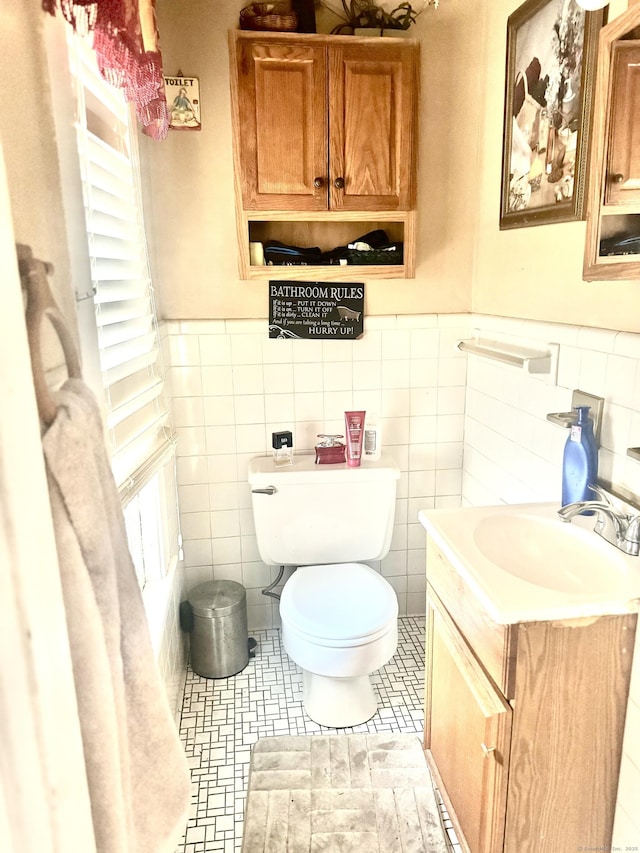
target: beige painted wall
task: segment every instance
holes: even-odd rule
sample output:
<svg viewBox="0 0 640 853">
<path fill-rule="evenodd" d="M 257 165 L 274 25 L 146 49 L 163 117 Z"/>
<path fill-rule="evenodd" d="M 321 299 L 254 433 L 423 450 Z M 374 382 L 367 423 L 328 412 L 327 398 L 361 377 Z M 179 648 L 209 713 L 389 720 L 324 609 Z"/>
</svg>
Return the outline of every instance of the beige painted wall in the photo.
<svg viewBox="0 0 640 853">
<path fill-rule="evenodd" d="M 506 19 L 517 5 L 511 0 L 491 0 L 485 3 L 487 36 L 483 66 L 487 93 L 496 93 L 495 97 L 487 97 L 483 119 L 477 234 L 472 306 L 474 312 L 571 323 L 637 332 L 640 327 L 640 285 L 636 282 L 606 282 L 584 283 L 581 278 L 585 232 L 585 222 L 575 222 L 524 228 L 502 232 L 498 229 L 503 116 L 502 111 L 506 41 Z M 609 20 L 627 8 L 624 0 L 610 4 Z"/>
<path fill-rule="evenodd" d="M 237 272 L 227 40 L 227 30 L 236 28 L 243 0 L 221 0 L 213 7 L 209 0 L 158 0 L 158 15 L 165 73 L 182 73 L 200 77 L 203 129 L 197 133 L 173 133 L 160 145 L 148 142 L 144 150 L 148 152 L 152 227 L 156 237 L 155 258 L 161 314 L 169 319 L 266 317 L 268 309 L 265 282 L 239 281 Z M 367 314 L 446 312 L 466 311 L 470 309 L 475 199 L 469 188 L 477 183 L 478 134 L 482 77 L 478 63 L 478 43 L 482 43 L 482 14 L 474 14 L 474 25 L 469 27 L 468 12 L 471 0 L 446 0 L 437 12 L 431 9 L 422 15 L 412 33 L 422 40 L 422 97 L 419 162 L 420 181 L 417 274 L 415 280 L 387 280 L 367 282 Z M 456 64 L 450 63 L 451 45 L 455 44 Z"/>
<path fill-rule="evenodd" d="M 422 85 L 420 118 L 418 259 L 416 279 L 367 282 L 367 314 L 469 311 L 637 331 L 640 308 L 640 287 L 634 282 L 586 284 L 581 278 L 585 225 L 582 221 L 499 232 L 499 220 L 504 78 L 507 16 L 519 5 L 515 0 L 444 0 L 438 10 L 427 9 L 412 32 L 422 40 Z M 240 281 L 237 275 L 226 30 L 237 27 L 237 16 L 244 0 L 220 0 L 214 16 L 209 0 L 157 0 L 165 70 L 201 77 L 203 132 L 172 134 L 161 146 L 147 141 L 156 266 L 161 314 L 170 319 L 265 317 L 267 312 L 266 283 Z M 626 0 L 611 0 L 610 19 L 626 9 Z"/>
</svg>

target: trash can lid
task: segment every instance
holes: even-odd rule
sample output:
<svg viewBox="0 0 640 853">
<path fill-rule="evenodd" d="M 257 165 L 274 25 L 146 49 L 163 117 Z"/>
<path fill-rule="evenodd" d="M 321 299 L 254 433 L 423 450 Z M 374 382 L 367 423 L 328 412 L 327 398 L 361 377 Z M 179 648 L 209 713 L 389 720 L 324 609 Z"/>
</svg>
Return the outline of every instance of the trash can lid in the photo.
<svg viewBox="0 0 640 853">
<path fill-rule="evenodd" d="M 243 585 L 229 580 L 219 580 L 202 584 L 194 588 L 189 594 L 188 600 L 192 606 L 195 615 L 206 617 L 224 616 L 229 615 L 242 606 L 246 600 L 246 592 Z"/>
</svg>

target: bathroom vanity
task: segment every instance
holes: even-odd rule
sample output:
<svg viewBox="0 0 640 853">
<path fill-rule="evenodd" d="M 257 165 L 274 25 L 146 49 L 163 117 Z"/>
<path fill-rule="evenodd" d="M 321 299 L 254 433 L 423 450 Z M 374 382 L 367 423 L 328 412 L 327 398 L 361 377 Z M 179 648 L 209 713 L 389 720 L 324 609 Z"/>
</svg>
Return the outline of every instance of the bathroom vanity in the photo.
<svg viewBox="0 0 640 853">
<path fill-rule="evenodd" d="M 610 849 L 640 589 L 640 564 L 603 542 L 592 530 L 594 519 L 582 518 L 577 526 L 561 524 L 551 504 L 420 512 L 420 519 L 427 531 L 427 605 L 425 751 L 463 849 L 472 853 L 561 853 L 583 849 Z"/>
</svg>

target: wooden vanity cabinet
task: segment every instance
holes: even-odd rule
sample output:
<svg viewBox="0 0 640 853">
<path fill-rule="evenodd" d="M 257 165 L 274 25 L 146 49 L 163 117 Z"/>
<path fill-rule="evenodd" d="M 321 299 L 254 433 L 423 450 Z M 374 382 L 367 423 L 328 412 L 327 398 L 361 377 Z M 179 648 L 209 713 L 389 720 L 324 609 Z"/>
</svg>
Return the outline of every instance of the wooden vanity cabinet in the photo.
<svg viewBox="0 0 640 853">
<path fill-rule="evenodd" d="M 502 850 L 511 731 L 511 707 L 486 675 L 435 594 L 431 593 L 428 599 L 428 619 L 429 677 L 427 681 L 429 714 L 427 720 L 426 742 L 438 772 L 438 776 L 455 808 L 455 815 L 465 832 L 465 837 L 471 850 L 495 853 Z"/>
<path fill-rule="evenodd" d="M 622 742 L 637 617 L 634 613 L 560 622 L 533 622 L 499 625 L 494 622 L 430 536 L 427 547 L 427 610 L 425 747 L 434 778 L 442 794 L 463 850 L 469 853 L 558 853 L 581 849 L 610 849 Z"/>
<path fill-rule="evenodd" d="M 600 31 L 597 70 L 592 126 L 586 237 L 583 276 L 584 280 L 627 280 L 636 278 L 640 273 L 640 8 L 634 5 Z"/>
<path fill-rule="evenodd" d="M 247 242 L 267 238 L 292 243 L 302 230 L 324 250 L 341 245 L 337 240 L 346 232 L 350 242 L 379 226 L 388 231 L 390 240 L 403 240 L 405 259 L 401 268 L 365 268 L 368 277 L 414 275 L 418 96 L 419 84 L 419 42 L 410 40 L 234 31 L 229 34 L 232 91 L 235 168 L 242 278 L 259 271 L 248 266 Z M 344 270 L 316 266 L 312 275 L 317 279 L 320 269 L 344 278 Z M 296 267 L 297 277 L 304 276 L 305 268 Z"/>
</svg>

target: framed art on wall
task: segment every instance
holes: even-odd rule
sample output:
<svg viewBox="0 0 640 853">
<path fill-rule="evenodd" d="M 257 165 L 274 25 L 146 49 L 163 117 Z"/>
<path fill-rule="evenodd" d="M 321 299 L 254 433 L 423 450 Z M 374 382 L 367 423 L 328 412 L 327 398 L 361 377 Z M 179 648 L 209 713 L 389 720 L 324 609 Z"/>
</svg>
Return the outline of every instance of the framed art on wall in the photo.
<svg viewBox="0 0 640 853">
<path fill-rule="evenodd" d="M 586 12 L 573 0 L 526 0 L 508 19 L 503 142 L 500 228 L 504 229 L 583 219 L 584 213 L 590 123 L 598 34 L 604 19 L 604 11 Z"/>
<path fill-rule="evenodd" d="M 178 130 L 197 131 L 201 129 L 199 79 L 195 77 L 185 77 L 178 71 L 178 75 L 173 77 L 165 76 L 164 80 L 166 97 L 169 113 L 170 122 L 169 126 L 171 130 Z"/>
</svg>

